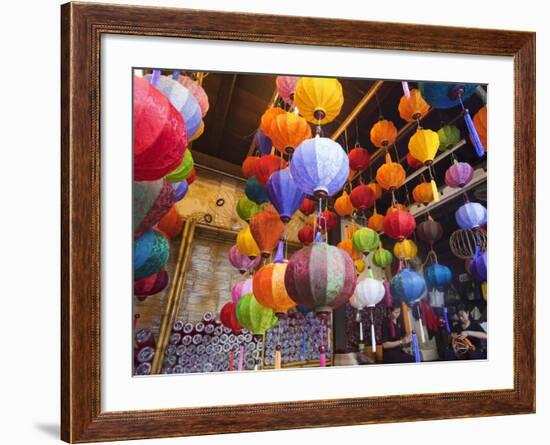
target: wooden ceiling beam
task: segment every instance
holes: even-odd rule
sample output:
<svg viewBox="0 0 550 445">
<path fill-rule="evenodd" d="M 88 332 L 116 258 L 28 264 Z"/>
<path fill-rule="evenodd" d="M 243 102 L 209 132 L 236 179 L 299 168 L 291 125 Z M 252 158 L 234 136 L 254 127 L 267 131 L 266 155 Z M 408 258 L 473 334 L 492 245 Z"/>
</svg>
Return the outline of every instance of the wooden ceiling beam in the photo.
<svg viewBox="0 0 550 445">
<path fill-rule="evenodd" d="M 207 144 L 210 150 L 217 152 L 222 140 L 228 114 L 232 99 L 237 77 L 237 74 L 223 76 L 218 94 L 216 98 L 216 102 L 211 106 L 212 114 L 208 122 L 212 122 L 209 129 L 206 133 L 207 139 Z"/>
<path fill-rule="evenodd" d="M 269 105 L 267 109 L 273 108 L 278 98 L 279 97 L 277 88 L 276 87 L 269 102 Z M 255 132 L 253 136 L 248 150 L 247 157 L 252 155 L 254 152 L 256 148 L 255 143 Z"/>
</svg>

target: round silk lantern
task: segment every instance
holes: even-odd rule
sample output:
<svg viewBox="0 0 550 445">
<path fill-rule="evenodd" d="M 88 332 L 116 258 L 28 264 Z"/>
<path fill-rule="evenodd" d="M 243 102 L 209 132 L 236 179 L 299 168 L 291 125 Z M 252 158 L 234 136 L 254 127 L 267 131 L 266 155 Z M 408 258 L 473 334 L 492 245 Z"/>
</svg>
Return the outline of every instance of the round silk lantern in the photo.
<svg viewBox="0 0 550 445">
<path fill-rule="evenodd" d="M 424 269 L 424 276 L 428 289 L 435 289 L 443 291 L 449 288 L 452 282 L 452 273 L 450 269 L 446 266 L 436 263 L 429 266 Z"/>
<path fill-rule="evenodd" d="M 480 227 L 487 223 L 487 210 L 482 204 L 475 202 L 468 202 L 460 207 L 455 213 L 455 217 L 456 221 L 460 228 L 465 229 L 471 229 L 475 228 Z"/>
<path fill-rule="evenodd" d="M 431 245 L 438 241 L 442 238 L 444 232 L 443 227 L 440 223 L 432 219 L 428 219 L 418 224 L 416 229 L 416 233 L 419 239 Z"/>
<path fill-rule="evenodd" d="M 338 222 L 338 218 L 336 214 L 330 210 L 326 210 L 321 213 L 321 218 L 318 218 L 317 221 L 318 228 L 322 231 L 329 232 L 335 228 Z"/>
<path fill-rule="evenodd" d="M 387 209 L 386 214 L 386 216 L 391 213 L 398 210 L 407 211 L 407 207 L 402 204 L 398 203 L 394 203 Z"/>
<path fill-rule="evenodd" d="M 460 140 L 461 136 L 460 131 L 456 126 L 452 125 L 446 125 L 439 129 L 437 132 L 440 142 L 439 151 L 444 151 L 451 148 L 457 144 Z"/>
<path fill-rule="evenodd" d="M 272 140 L 260 130 L 258 130 L 255 135 L 254 140 L 255 147 L 259 150 L 261 155 L 266 155 L 271 153 L 273 146 Z"/>
<path fill-rule="evenodd" d="M 375 209 L 372 215 L 369 217 L 367 225 L 368 227 L 369 228 L 377 232 L 382 232 L 383 230 L 383 223 L 384 215 L 380 214 L 377 213 L 376 209 Z"/>
<path fill-rule="evenodd" d="M 243 254 L 249 256 L 251 259 L 260 255 L 260 250 L 253 237 L 249 225 L 241 230 L 237 236 L 236 243 L 238 250 Z"/>
<path fill-rule="evenodd" d="M 305 216 L 309 216 L 310 215 L 316 210 L 315 202 L 307 198 L 305 198 L 301 204 L 299 208 L 299 209 Z"/>
<path fill-rule="evenodd" d="M 382 120 L 377 121 L 373 126 L 370 131 L 370 137 L 372 144 L 378 148 L 385 148 L 395 142 L 397 135 L 397 129 L 394 124 L 394 123 L 388 120 Z"/>
<path fill-rule="evenodd" d="M 379 267 L 384 269 L 392 264 L 393 258 L 392 253 L 388 250 L 381 247 L 374 252 L 373 258 L 373 262 L 375 266 Z"/>
<path fill-rule="evenodd" d="M 348 216 L 352 214 L 354 209 L 351 201 L 350 197 L 346 191 L 344 190 L 341 196 L 335 200 L 334 207 L 335 212 L 341 217 Z"/>
<path fill-rule="evenodd" d="M 356 286 L 353 298 L 354 302 L 354 307 L 361 309 L 367 307 L 375 307 L 383 298 L 386 291 L 382 282 L 370 277 L 359 280 Z"/>
<path fill-rule="evenodd" d="M 253 215 L 259 211 L 263 210 L 262 205 L 259 205 L 252 201 L 246 196 L 242 196 L 237 202 L 236 208 L 236 212 L 239 217 L 244 220 L 248 222 Z"/>
<path fill-rule="evenodd" d="M 344 101 L 343 90 L 341 84 L 337 79 L 333 78 L 302 77 L 298 82 L 295 89 L 294 102 L 302 116 L 308 121 L 312 123 L 321 125 L 331 122 L 339 115 Z"/>
<path fill-rule="evenodd" d="M 300 145 L 305 140 L 312 137 L 311 129 L 307 121 L 303 118 L 293 113 L 287 112 L 286 113 L 277 115 L 272 121 L 269 132 L 269 136 L 271 139 L 274 147 L 281 152 L 289 154 L 293 153 L 296 147 Z"/>
<path fill-rule="evenodd" d="M 265 187 L 269 178 L 274 172 L 284 168 L 286 168 L 287 164 L 285 160 L 273 154 L 269 154 L 261 157 L 256 163 L 254 172 L 256 179 L 261 185 Z"/>
<path fill-rule="evenodd" d="M 479 283 L 486 282 L 487 280 L 487 252 L 480 252 L 478 248 L 477 251 L 472 260 L 470 264 L 470 272 L 474 280 Z"/>
<path fill-rule="evenodd" d="M 239 332 L 242 328 L 242 327 L 237 319 L 236 312 L 236 304 L 231 301 L 225 304 L 220 311 L 220 320 L 222 325 L 230 329 L 235 333 Z"/>
<path fill-rule="evenodd" d="M 257 163 L 258 162 L 260 158 L 256 156 L 247 156 L 243 162 L 242 166 L 242 170 L 243 176 L 247 179 L 255 175 L 255 171 Z"/>
<path fill-rule="evenodd" d="M 264 210 L 253 215 L 250 221 L 250 231 L 260 250 L 261 254 L 264 258 L 268 257 L 277 245 L 283 234 L 284 229 L 284 225 L 277 212 L 269 209 L 264 209 Z"/>
<path fill-rule="evenodd" d="M 133 227 L 134 237 L 137 238 L 156 224 L 170 209 L 174 203 L 176 194 L 172 187 L 162 179 L 154 181 L 133 181 Z"/>
<path fill-rule="evenodd" d="M 242 281 L 237 282 L 233 287 L 231 291 L 232 302 L 236 304 L 240 299 L 243 296 L 247 294 L 252 293 L 252 283 L 253 281 L 251 277 L 247 279 Z"/>
<path fill-rule="evenodd" d="M 252 293 L 250 293 L 243 296 L 238 302 L 236 308 L 236 316 L 240 325 L 256 335 L 264 335 L 267 330 L 273 327 L 278 323 L 278 319 L 275 315 L 272 309 L 262 306 L 256 299 Z"/>
<path fill-rule="evenodd" d="M 376 199 L 375 195 L 372 189 L 367 185 L 362 183 L 351 191 L 350 198 L 353 207 L 360 211 L 362 211 L 372 207 Z"/>
<path fill-rule="evenodd" d="M 349 162 L 346 153 L 339 144 L 328 138 L 316 137 L 305 141 L 298 147 L 293 155 L 290 165 L 290 171 L 299 188 L 307 195 L 313 195 L 318 198 L 325 198 L 333 195 L 341 189 L 345 183 L 347 179 L 349 171 Z"/>
<path fill-rule="evenodd" d="M 251 269 L 255 269 L 260 263 L 261 258 L 258 256 L 252 259 L 248 256 L 240 252 L 237 245 L 233 245 L 230 249 L 228 253 L 229 263 L 234 267 L 242 274 L 246 272 Z"/>
<path fill-rule="evenodd" d="M 287 223 L 298 209 L 306 197 L 300 189 L 299 189 L 290 173 L 290 169 L 286 168 L 281 170 L 274 172 L 269 179 L 267 185 L 267 193 L 270 200 L 274 207 L 278 212 L 282 221 Z"/>
<path fill-rule="evenodd" d="M 294 95 L 296 87 L 300 78 L 295 76 L 277 76 L 276 81 L 277 91 L 280 97 L 289 105 L 293 105 L 294 101 Z"/>
<path fill-rule="evenodd" d="M 415 169 L 422 167 L 423 164 L 409 153 L 408 153 L 406 157 L 407 164 L 410 168 Z"/>
<path fill-rule="evenodd" d="M 198 129 L 195 133 L 196 134 L 192 135 L 189 139 L 189 142 L 192 142 L 199 138 L 204 132 L 205 126 L 203 121 L 202 120 Z"/>
<path fill-rule="evenodd" d="M 479 137 L 480 141 L 487 152 L 487 106 L 485 105 L 479 110 L 473 118 L 473 123 Z"/>
<path fill-rule="evenodd" d="M 382 166 L 378 168 L 376 175 L 376 180 L 379 185 L 386 190 L 394 190 L 400 187 L 403 183 L 406 177 L 406 173 L 403 167 L 398 163 L 392 162 L 391 157 L 388 152 L 386 155 L 386 162 Z"/>
<path fill-rule="evenodd" d="M 423 98 L 421 92 L 417 89 L 411 89 L 409 97 L 405 96 L 401 97 L 398 108 L 400 116 L 407 122 L 411 122 L 420 120 L 423 116 L 427 114 L 430 108 L 428 104 Z"/>
<path fill-rule="evenodd" d="M 312 226 L 310 225 L 304 225 L 298 232 L 298 238 L 302 245 L 308 245 L 312 243 L 314 239 L 314 230 Z"/>
<path fill-rule="evenodd" d="M 421 299 L 426 291 L 426 285 L 425 281 L 420 274 L 407 268 L 404 268 L 391 279 L 390 290 L 392 295 L 400 299 L 409 305 L 412 305 Z"/>
<path fill-rule="evenodd" d="M 134 76 L 134 104 L 133 108 L 134 140 L 134 179 L 139 181 L 160 179 L 178 166 L 183 158 L 187 144 L 187 131 L 182 117 L 164 95 L 143 78 Z"/>
<path fill-rule="evenodd" d="M 209 102 L 208 97 L 205 91 L 200 84 L 187 76 L 179 75 L 176 81 L 182 85 L 190 91 L 197 101 L 201 110 L 202 118 L 206 115 L 209 109 Z"/>
<path fill-rule="evenodd" d="M 375 250 L 379 247 L 380 241 L 379 236 L 374 230 L 367 228 L 361 228 L 353 233 L 352 238 L 353 245 L 356 250 L 364 254 Z"/>
<path fill-rule="evenodd" d="M 291 299 L 298 304 L 310 308 L 318 308 L 329 306 L 335 309 L 350 299 L 355 288 L 357 276 L 353 261 L 346 252 L 334 246 L 323 243 L 314 243 L 295 252 L 289 260 L 285 275 L 285 287 Z"/>
<path fill-rule="evenodd" d="M 153 274 L 159 271 L 163 268 L 167 261 L 169 256 L 169 243 L 166 237 L 160 231 L 151 229 L 146 232 L 134 242 L 134 280 L 136 281 Z"/>
<path fill-rule="evenodd" d="M 158 224 L 158 228 L 166 235 L 168 239 L 171 239 L 178 235 L 182 230 L 185 223 L 185 220 L 179 215 L 174 206 L 172 206 L 168 212 L 162 217 Z"/>
<path fill-rule="evenodd" d="M 418 249 L 415 243 L 411 240 L 405 239 L 405 240 L 395 243 L 393 251 L 396 257 L 402 260 L 412 260 L 417 254 Z"/>
<path fill-rule="evenodd" d="M 348 155 L 349 164 L 349 168 L 357 172 L 361 172 L 365 170 L 369 167 L 370 163 L 370 155 L 366 149 L 361 147 L 355 147 L 350 151 Z"/>
<path fill-rule="evenodd" d="M 269 197 L 268 197 L 266 189 L 255 179 L 257 178 L 253 176 L 248 178 L 245 184 L 245 193 L 248 198 L 252 201 L 258 204 L 261 204 L 269 201 Z"/>
<path fill-rule="evenodd" d="M 422 204 L 427 204 L 433 200 L 433 194 L 431 184 L 427 182 L 422 182 L 413 188 L 412 195 L 415 202 Z"/>
<path fill-rule="evenodd" d="M 184 198 L 187 193 L 189 189 L 189 185 L 187 181 L 188 180 L 183 180 L 183 181 L 171 184 L 172 188 L 174 189 L 175 195 L 175 202 L 177 202 Z"/>
<path fill-rule="evenodd" d="M 426 129 L 418 129 L 409 140 L 408 148 L 412 156 L 427 166 L 432 161 L 437 153 L 440 143 L 438 134 L 432 130 Z"/>
<path fill-rule="evenodd" d="M 476 84 L 462 84 L 435 82 L 419 82 L 419 87 L 425 100 L 434 108 L 445 109 L 460 105 L 459 95 L 461 95 L 463 101 L 469 98 L 474 92 L 477 86 Z"/>
<path fill-rule="evenodd" d="M 337 244 L 337 247 L 345 251 L 354 261 L 360 259 L 361 259 L 362 256 L 360 251 L 356 250 L 351 239 L 345 239 L 343 240 Z"/>
<path fill-rule="evenodd" d="M 416 223 L 414 218 L 408 211 L 400 210 L 393 210 L 395 211 L 388 212 L 384 218 L 383 223 L 384 233 L 388 236 L 399 241 L 409 237 L 413 232 L 416 227 Z"/>
<path fill-rule="evenodd" d="M 449 187 L 456 188 L 461 188 L 471 181 L 474 175 L 474 171 L 472 167 L 469 163 L 465 162 L 455 162 L 447 170 L 445 174 L 445 182 Z"/>
<path fill-rule="evenodd" d="M 190 150 L 186 150 L 184 157 L 182 161 L 178 167 L 171 172 L 164 178 L 170 183 L 182 182 L 181 181 L 186 179 L 189 175 L 194 166 L 194 161 Z"/>
<path fill-rule="evenodd" d="M 365 270 L 366 266 L 366 264 L 364 260 L 362 259 L 358 259 L 354 260 L 354 263 L 357 273 L 360 274 Z"/>
<path fill-rule="evenodd" d="M 366 185 L 371 188 L 373 191 L 375 195 L 375 199 L 377 200 L 378 199 L 382 196 L 382 189 L 379 184 L 375 182 L 372 182 Z"/>
<path fill-rule="evenodd" d="M 268 264 L 259 269 L 254 275 L 253 280 L 253 293 L 257 301 L 262 305 L 271 309 L 277 314 L 281 313 L 283 314 L 295 306 L 294 301 L 289 297 L 285 287 L 284 280 L 287 264 L 282 262 Z"/>
<path fill-rule="evenodd" d="M 134 290 L 134 295 L 140 297 L 153 295 L 158 293 L 165 289 L 169 281 L 169 276 L 165 269 L 158 272 L 140 279 L 134 282 L 133 286 Z"/>
<path fill-rule="evenodd" d="M 273 120 L 279 115 L 287 112 L 281 108 L 277 107 L 273 107 L 265 111 L 261 117 L 260 125 L 259 128 L 266 136 L 270 137 L 269 133 Z"/>
</svg>

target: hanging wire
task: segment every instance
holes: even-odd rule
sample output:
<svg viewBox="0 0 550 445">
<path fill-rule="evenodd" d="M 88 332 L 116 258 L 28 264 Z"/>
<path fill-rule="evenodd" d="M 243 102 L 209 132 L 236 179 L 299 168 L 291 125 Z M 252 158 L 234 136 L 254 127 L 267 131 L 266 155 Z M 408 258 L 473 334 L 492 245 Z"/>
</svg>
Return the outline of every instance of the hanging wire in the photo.
<svg viewBox="0 0 550 445">
<path fill-rule="evenodd" d="M 379 113 L 379 120 L 385 119 L 384 118 L 382 110 L 378 96 L 378 94 L 379 93 L 375 92 L 375 97 L 377 105 L 377 106 Z"/>
<path fill-rule="evenodd" d="M 356 138 L 355 147 L 360 147 L 359 130 L 358 122 L 358 118 L 357 116 L 355 120 L 355 124 Z"/>
</svg>

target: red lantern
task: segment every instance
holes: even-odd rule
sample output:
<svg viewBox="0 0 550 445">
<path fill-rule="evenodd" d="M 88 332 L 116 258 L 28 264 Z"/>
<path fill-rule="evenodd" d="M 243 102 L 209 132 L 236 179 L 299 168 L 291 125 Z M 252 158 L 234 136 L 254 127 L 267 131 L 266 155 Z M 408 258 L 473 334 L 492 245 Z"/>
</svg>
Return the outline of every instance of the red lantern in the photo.
<svg viewBox="0 0 550 445">
<path fill-rule="evenodd" d="M 338 216 L 333 212 L 329 210 L 326 210 L 321 213 L 321 218 L 317 219 L 317 224 L 321 231 L 325 231 L 328 232 L 335 228 L 338 222 Z"/>
<path fill-rule="evenodd" d="M 357 171 L 362 171 L 366 170 L 369 166 L 370 162 L 370 155 L 367 150 L 361 147 L 356 147 L 350 151 L 348 155 L 350 169 Z"/>
<path fill-rule="evenodd" d="M 392 238 L 400 241 L 410 236 L 416 228 L 416 223 L 414 218 L 408 211 L 400 210 L 394 210 L 394 211 L 387 213 L 383 221 L 384 233 Z"/>
<path fill-rule="evenodd" d="M 236 304 L 231 301 L 223 306 L 220 312 L 220 320 L 223 325 L 231 329 L 235 334 L 242 329 L 242 328 L 237 319 L 236 314 Z"/>
<path fill-rule="evenodd" d="M 262 157 L 256 162 L 255 169 L 254 168 L 256 180 L 264 187 L 267 185 L 267 182 L 272 173 L 281 169 L 286 168 L 287 162 L 283 159 L 273 154 L 269 154 Z"/>
<path fill-rule="evenodd" d="M 376 199 L 375 193 L 373 192 L 372 188 L 365 184 L 361 183 L 359 186 L 353 189 L 350 195 L 351 202 L 354 208 L 358 210 L 364 210 L 372 207 Z"/>
<path fill-rule="evenodd" d="M 408 153 L 406 157 L 406 160 L 409 167 L 413 169 L 416 169 L 422 166 L 423 165 L 422 162 L 421 162 L 415 158 L 409 153 Z"/>
<path fill-rule="evenodd" d="M 195 181 L 196 177 L 196 172 L 194 167 L 193 167 L 189 175 L 186 179 L 186 180 L 189 186 L 190 185 Z"/>
<path fill-rule="evenodd" d="M 298 232 L 298 238 L 301 243 L 305 246 L 310 244 L 313 242 L 314 236 L 314 230 L 312 226 L 308 224 L 305 224 Z"/>
<path fill-rule="evenodd" d="M 242 165 L 242 172 L 245 178 L 247 179 L 255 175 L 255 170 L 257 162 L 261 158 L 254 156 L 247 156 Z"/>
<path fill-rule="evenodd" d="M 316 209 L 315 202 L 307 198 L 305 198 L 302 203 L 299 209 L 305 216 L 308 216 L 312 214 L 315 210 Z"/>
</svg>

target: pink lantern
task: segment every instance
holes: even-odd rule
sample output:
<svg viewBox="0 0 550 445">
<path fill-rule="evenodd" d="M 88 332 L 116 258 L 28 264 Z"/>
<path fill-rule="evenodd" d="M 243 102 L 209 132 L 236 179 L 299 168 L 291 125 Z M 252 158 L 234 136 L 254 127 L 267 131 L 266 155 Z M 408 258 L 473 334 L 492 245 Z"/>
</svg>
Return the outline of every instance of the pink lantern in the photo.
<svg viewBox="0 0 550 445">
<path fill-rule="evenodd" d="M 465 186 L 473 177 L 474 171 L 472 167 L 469 163 L 463 162 L 459 162 L 455 161 L 452 166 L 448 168 L 445 174 L 445 182 L 449 187 L 456 188 L 461 188 Z"/>
<path fill-rule="evenodd" d="M 298 82 L 301 77 L 287 76 L 277 76 L 276 80 L 276 84 L 279 96 L 289 105 L 293 105 L 294 93 Z"/>
<path fill-rule="evenodd" d="M 228 253 L 228 257 L 231 265 L 238 269 L 241 274 L 243 274 L 247 271 L 255 268 L 259 265 L 261 258 L 260 256 L 257 256 L 252 259 L 248 256 L 243 254 L 238 250 L 237 245 L 233 245 L 230 249 Z"/>
<path fill-rule="evenodd" d="M 253 292 L 253 281 L 251 277 L 247 279 L 242 281 L 237 282 L 233 287 L 231 291 L 232 301 L 236 304 L 240 300 L 242 296 Z"/>
<path fill-rule="evenodd" d="M 180 84 L 187 88 L 195 98 L 198 103 L 201 110 L 202 117 L 205 116 L 209 109 L 209 102 L 208 97 L 204 89 L 198 83 L 187 76 L 182 76 L 180 75 L 177 80 Z"/>
</svg>

